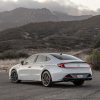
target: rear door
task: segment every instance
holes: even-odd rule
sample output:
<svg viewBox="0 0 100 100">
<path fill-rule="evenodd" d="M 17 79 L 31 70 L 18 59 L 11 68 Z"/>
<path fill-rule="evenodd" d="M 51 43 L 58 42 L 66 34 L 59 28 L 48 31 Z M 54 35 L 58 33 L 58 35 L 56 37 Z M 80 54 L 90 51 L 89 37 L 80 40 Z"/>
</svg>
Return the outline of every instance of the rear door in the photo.
<svg viewBox="0 0 100 100">
<path fill-rule="evenodd" d="M 42 55 L 38 55 L 38 56 L 34 64 L 34 66 L 32 66 L 34 77 L 35 75 L 35 80 L 40 80 L 41 78 L 41 73 L 43 69 L 45 66 L 46 60 L 46 56 Z"/>
</svg>

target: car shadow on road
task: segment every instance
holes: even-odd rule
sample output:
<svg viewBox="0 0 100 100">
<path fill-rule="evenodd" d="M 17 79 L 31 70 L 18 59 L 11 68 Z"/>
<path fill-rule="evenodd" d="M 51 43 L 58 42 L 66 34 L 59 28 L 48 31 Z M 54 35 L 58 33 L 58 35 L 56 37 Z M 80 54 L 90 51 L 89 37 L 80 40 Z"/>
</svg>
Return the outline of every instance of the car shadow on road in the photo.
<svg viewBox="0 0 100 100">
<path fill-rule="evenodd" d="M 92 86 L 88 84 L 84 84 L 83 86 L 76 86 L 71 83 L 55 83 L 50 87 L 47 88 L 65 88 L 63 89 L 68 88 L 90 88 Z M 19 84 L 30 85 L 42 87 L 44 87 L 41 82 L 22 82 Z"/>
<path fill-rule="evenodd" d="M 55 84 L 54 83 L 53 88 L 71 88 L 69 89 L 74 88 L 90 88 L 92 86 L 88 85 L 78 86 L 76 86 L 71 83 L 66 83 L 62 84 L 64 83 L 58 83 L 60 84 Z"/>
</svg>

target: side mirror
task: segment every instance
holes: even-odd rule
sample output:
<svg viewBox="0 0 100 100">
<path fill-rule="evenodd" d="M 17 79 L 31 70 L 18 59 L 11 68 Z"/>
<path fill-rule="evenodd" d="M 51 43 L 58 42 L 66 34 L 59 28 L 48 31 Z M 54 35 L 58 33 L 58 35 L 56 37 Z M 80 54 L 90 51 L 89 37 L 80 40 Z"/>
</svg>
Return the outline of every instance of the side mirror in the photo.
<svg viewBox="0 0 100 100">
<path fill-rule="evenodd" d="M 24 61 L 21 61 L 21 65 L 24 65 Z"/>
</svg>

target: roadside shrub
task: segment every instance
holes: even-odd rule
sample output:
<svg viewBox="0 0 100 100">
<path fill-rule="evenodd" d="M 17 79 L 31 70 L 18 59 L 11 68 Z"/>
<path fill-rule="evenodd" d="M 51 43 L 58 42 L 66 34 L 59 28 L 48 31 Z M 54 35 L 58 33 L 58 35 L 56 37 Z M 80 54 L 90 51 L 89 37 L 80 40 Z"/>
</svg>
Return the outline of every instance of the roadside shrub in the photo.
<svg viewBox="0 0 100 100">
<path fill-rule="evenodd" d="M 100 46 L 100 39 L 98 39 L 95 44 L 94 47 L 95 48 L 99 48 Z"/>
<path fill-rule="evenodd" d="M 0 59 L 14 59 L 21 58 L 25 58 L 29 56 L 27 53 L 23 52 L 19 52 L 11 50 L 7 51 L 6 51 L 0 54 Z"/>
<path fill-rule="evenodd" d="M 96 50 L 95 49 L 92 53 L 92 54 L 89 55 L 87 59 L 87 62 L 91 64 L 92 68 L 96 70 L 100 70 L 100 51 Z"/>
</svg>

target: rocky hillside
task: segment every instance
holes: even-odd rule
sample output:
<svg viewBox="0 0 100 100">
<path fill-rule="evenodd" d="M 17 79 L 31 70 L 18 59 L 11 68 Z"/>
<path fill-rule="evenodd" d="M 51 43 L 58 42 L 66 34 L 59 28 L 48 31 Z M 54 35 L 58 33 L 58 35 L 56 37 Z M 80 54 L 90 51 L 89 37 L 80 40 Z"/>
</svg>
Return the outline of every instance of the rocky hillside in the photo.
<svg viewBox="0 0 100 100">
<path fill-rule="evenodd" d="M 10 28 L 11 28 L 27 24 L 34 22 L 41 22 L 56 21 L 65 21 L 80 20 L 86 19 L 92 16 L 86 16 L 88 15 L 84 16 L 73 16 L 62 13 L 56 12 L 52 12 L 49 10 L 45 8 L 41 9 L 34 9 L 22 8 L 18 8 L 10 11 L 2 12 L 0 14 L 0 31 L 3 30 Z"/>
<path fill-rule="evenodd" d="M 95 16 L 91 18 L 83 21 L 78 21 L 60 22 L 46 22 L 36 23 L 32 23 L 16 28 L 15 28 L 0 32 L 0 50 L 13 49 L 11 48 L 15 49 L 32 48 L 37 49 L 48 48 L 63 49 L 67 50 L 76 49 L 93 48 L 97 41 L 98 40 L 100 40 L 100 16 Z"/>
</svg>

